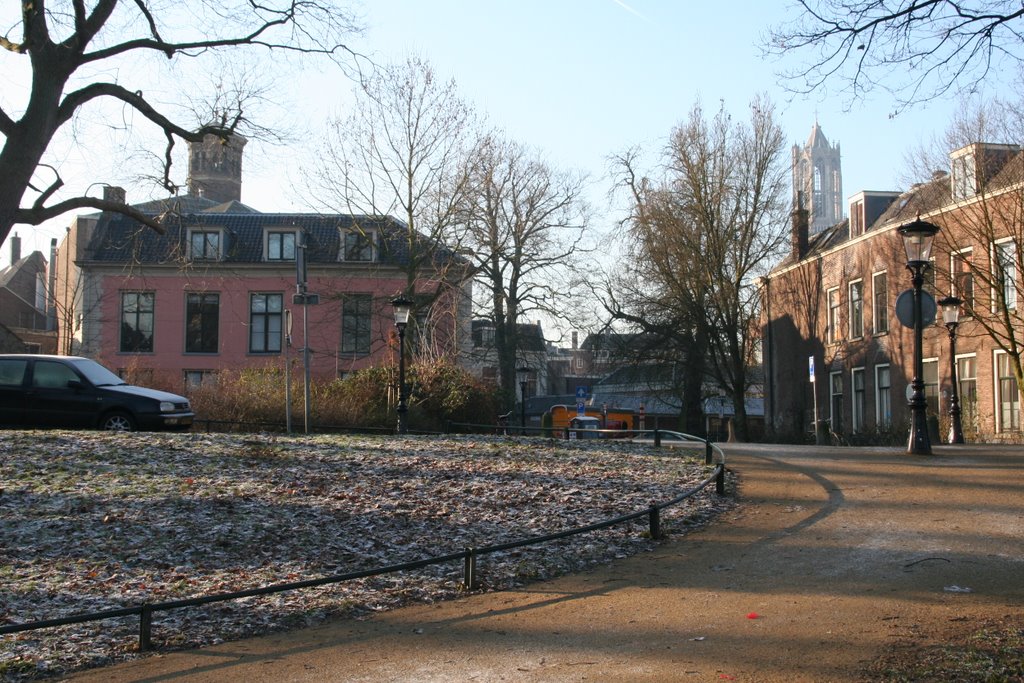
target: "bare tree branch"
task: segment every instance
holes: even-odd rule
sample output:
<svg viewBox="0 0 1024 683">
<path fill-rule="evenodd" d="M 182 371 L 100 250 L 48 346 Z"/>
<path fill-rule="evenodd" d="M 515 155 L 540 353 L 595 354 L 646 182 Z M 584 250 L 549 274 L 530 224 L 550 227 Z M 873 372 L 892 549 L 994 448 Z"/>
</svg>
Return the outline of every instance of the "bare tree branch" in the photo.
<svg viewBox="0 0 1024 683">
<path fill-rule="evenodd" d="M 901 107 L 917 102 L 932 100 L 955 91 L 974 91 L 995 68 L 1024 62 L 1019 21 L 1024 15 L 1024 6 L 1012 0 L 798 0 L 802 15 L 792 23 L 771 29 L 764 47 L 765 52 L 776 57 L 793 54 L 804 57 L 804 66 L 782 73 L 782 83 L 794 93 L 808 93 L 836 81 L 851 101 L 878 86 L 892 93 Z"/>
</svg>

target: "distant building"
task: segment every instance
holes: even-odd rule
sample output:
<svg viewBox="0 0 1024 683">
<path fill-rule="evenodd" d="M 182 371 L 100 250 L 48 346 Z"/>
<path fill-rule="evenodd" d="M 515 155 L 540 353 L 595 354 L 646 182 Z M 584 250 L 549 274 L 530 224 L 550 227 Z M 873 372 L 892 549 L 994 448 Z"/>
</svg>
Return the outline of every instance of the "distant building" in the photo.
<svg viewBox="0 0 1024 683">
<path fill-rule="evenodd" d="M 1020 441 L 1021 437 L 1021 394 L 1016 362 L 1024 345 L 1022 246 L 1024 229 L 1024 156 L 1016 146 L 975 143 L 950 153 L 950 172 L 937 171 L 930 180 L 902 192 L 864 192 L 854 195 L 849 218 L 810 235 L 806 208 L 793 210 L 791 253 L 763 280 L 764 350 L 768 425 L 779 437 L 813 434 L 813 419 L 827 421 L 836 434 L 866 439 L 889 432 L 906 433 L 909 416 L 906 395 L 913 376 L 914 331 L 899 322 L 896 297 L 912 287 L 899 226 L 921 219 L 941 227 L 932 249 L 924 290 L 936 301 L 952 294 L 963 301 L 955 358 L 950 359 L 950 341 L 940 313 L 923 331 L 923 377 L 928 413 L 938 424 L 943 441 L 948 433 L 950 402 L 955 382 L 967 439 Z"/>
<path fill-rule="evenodd" d="M 810 234 L 814 234 L 834 225 L 843 218 L 843 199 L 840 145 L 831 145 L 819 126 L 816 121 L 804 146 L 794 145 L 792 149 L 792 170 L 793 206 L 809 210 Z"/>
<path fill-rule="evenodd" d="M 10 265 L 0 270 L 0 351 L 11 353 L 33 352 L 42 353 L 52 353 L 56 347 L 56 338 L 49 294 L 50 286 L 48 262 L 41 252 L 35 251 L 24 257 L 21 253 L 21 239 L 15 232 L 8 240 L 10 247 Z"/>
<path fill-rule="evenodd" d="M 406 225 L 389 216 L 263 213 L 240 202 L 242 141 L 225 144 L 212 137 L 190 147 L 188 195 L 132 206 L 143 214 L 160 217 L 163 234 L 125 215 L 107 212 L 77 217 L 57 252 L 56 298 L 59 312 L 59 352 L 89 356 L 118 371 L 171 387 L 188 387 L 214 380 L 219 372 L 250 367 L 283 367 L 285 358 L 301 358 L 304 344 L 311 350 L 311 374 L 318 379 L 336 378 L 369 366 L 394 361 L 397 348 L 391 299 L 408 288 L 409 241 Z M 424 239 L 418 246 L 431 250 L 432 258 L 415 273 L 415 307 L 407 338 L 413 351 L 455 357 L 468 345 L 470 282 L 461 257 Z M 124 190 L 106 187 L 109 198 L 125 201 Z M 299 291 L 300 273 L 306 292 Z"/>
</svg>

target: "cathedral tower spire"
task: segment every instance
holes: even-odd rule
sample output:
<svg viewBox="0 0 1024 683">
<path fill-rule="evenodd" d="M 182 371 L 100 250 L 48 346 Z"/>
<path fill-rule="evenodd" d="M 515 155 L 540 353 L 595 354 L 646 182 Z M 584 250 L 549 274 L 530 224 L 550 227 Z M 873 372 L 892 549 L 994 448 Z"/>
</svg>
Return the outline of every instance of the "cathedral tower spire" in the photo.
<svg viewBox="0 0 1024 683">
<path fill-rule="evenodd" d="M 792 163 L 793 207 L 802 206 L 808 210 L 810 215 L 810 233 L 817 233 L 841 221 L 843 217 L 843 204 L 840 147 L 838 143 L 831 146 L 816 120 L 806 144 L 802 146 L 795 144 L 792 149 Z"/>
</svg>

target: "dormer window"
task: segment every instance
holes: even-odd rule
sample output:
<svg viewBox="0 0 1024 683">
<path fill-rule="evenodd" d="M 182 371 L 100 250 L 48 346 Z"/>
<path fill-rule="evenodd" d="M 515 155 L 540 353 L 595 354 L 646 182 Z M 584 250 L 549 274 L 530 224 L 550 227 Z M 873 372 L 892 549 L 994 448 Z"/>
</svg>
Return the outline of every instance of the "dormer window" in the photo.
<svg viewBox="0 0 1024 683">
<path fill-rule="evenodd" d="M 969 147 L 954 153 L 951 159 L 951 188 L 953 200 L 960 201 L 973 197 L 977 192 L 975 157 L 973 153 L 973 147 Z"/>
<path fill-rule="evenodd" d="M 265 238 L 265 261 L 294 261 L 296 257 L 295 246 L 296 248 L 296 233 L 292 230 L 283 231 L 275 230 L 271 230 L 266 233 Z"/>
<path fill-rule="evenodd" d="M 222 245 L 220 230 L 212 230 L 190 229 L 188 232 L 188 258 L 193 261 L 202 260 L 220 260 L 222 253 L 221 247 Z"/>
<path fill-rule="evenodd" d="M 351 230 L 343 233 L 343 245 L 342 260 L 346 261 L 369 262 L 374 260 L 373 237 L 373 232 L 365 232 L 358 230 Z"/>
</svg>

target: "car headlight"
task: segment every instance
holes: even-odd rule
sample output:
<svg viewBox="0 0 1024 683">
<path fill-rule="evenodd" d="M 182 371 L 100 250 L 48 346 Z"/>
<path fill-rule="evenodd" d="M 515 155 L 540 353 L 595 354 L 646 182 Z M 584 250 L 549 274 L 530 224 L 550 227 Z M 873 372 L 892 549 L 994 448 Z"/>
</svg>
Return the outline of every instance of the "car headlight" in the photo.
<svg viewBox="0 0 1024 683">
<path fill-rule="evenodd" d="M 175 412 L 175 403 L 167 401 L 161 401 L 160 404 L 160 412 Z"/>
</svg>

